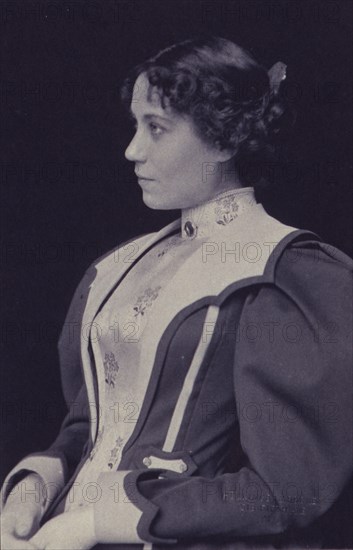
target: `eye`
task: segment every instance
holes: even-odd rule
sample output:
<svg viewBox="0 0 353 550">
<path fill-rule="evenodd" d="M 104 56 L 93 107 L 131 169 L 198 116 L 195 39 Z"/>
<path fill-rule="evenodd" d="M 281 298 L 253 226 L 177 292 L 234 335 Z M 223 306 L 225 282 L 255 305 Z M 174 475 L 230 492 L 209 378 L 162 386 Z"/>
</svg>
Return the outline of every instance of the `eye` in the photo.
<svg viewBox="0 0 353 550">
<path fill-rule="evenodd" d="M 152 121 L 148 123 L 148 127 L 150 131 L 153 136 L 157 136 L 161 135 L 164 131 L 162 127 Z M 136 132 L 138 128 L 138 123 L 136 119 L 132 117 L 130 117 L 130 122 L 132 129 Z"/>
<path fill-rule="evenodd" d="M 152 134 L 156 136 L 161 134 L 163 133 L 163 129 L 158 125 L 152 122 L 149 123 L 149 127 L 150 129 Z"/>
</svg>

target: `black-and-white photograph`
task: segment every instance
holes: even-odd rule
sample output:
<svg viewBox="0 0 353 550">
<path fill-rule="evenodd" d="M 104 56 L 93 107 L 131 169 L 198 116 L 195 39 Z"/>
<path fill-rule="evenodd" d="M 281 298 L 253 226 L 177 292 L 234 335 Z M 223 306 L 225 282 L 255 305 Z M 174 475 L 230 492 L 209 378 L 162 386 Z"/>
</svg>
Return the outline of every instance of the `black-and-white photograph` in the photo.
<svg viewBox="0 0 353 550">
<path fill-rule="evenodd" d="M 0 0 L 1 99 L 1 495 L 1 550 L 196 550 L 353 549 L 353 525 L 352 216 L 352 0 Z"/>
</svg>

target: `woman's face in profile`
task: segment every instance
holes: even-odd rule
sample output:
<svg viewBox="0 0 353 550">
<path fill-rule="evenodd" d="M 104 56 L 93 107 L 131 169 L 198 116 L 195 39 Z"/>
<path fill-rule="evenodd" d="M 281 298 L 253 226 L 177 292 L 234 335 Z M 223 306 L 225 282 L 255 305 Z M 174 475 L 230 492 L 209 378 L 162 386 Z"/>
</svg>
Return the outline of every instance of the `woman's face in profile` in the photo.
<svg viewBox="0 0 353 550">
<path fill-rule="evenodd" d="M 174 112 L 167 106 L 163 109 L 158 91 L 153 89 L 150 99 L 148 95 L 149 82 L 145 75 L 141 73 L 135 82 L 130 109 L 132 114 L 136 121 L 136 132 L 125 152 L 126 159 L 135 163 L 135 172 L 143 192 L 143 200 L 148 207 L 155 209 L 175 209 L 191 207 L 211 198 L 217 193 L 231 186 L 224 176 L 221 163 L 230 159 L 231 153 L 212 148 L 198 137 L 191 117 Z"/>
</svg>

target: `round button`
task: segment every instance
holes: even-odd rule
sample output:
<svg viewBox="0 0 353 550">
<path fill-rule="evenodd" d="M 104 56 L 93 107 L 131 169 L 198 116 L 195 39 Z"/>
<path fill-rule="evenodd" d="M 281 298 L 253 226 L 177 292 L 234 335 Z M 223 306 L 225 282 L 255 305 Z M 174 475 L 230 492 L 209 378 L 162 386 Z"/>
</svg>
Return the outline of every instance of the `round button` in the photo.
<svg viewBox="0 0 353 550">
<path fill-rule="evenodd" d="M 196 228 L 191 221 L 187 221 L 184 225 L 184 230 L 186 234 L 189 238 L 196 236 Z"/>
<path fill-rule="evenodd" d="M 187 471 L 188 467 L 184 462 L 182 462 L 179 467 L 179 471 L 182 473 L 186 471 Z"/>
<path fill-rule="evenodd" d="M 148 467 L 151 466 L 152 462 L 150 458 L 148 457 L 144 457 L 142 462 L 143 462 L 144 465 Z"/>
</svg>

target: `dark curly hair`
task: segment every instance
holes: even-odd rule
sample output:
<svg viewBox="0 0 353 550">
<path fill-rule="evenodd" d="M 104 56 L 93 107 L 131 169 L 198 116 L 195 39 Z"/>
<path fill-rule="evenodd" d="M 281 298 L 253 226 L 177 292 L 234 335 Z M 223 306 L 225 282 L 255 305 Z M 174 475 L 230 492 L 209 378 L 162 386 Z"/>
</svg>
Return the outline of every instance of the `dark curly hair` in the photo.
<svg viewBox="0 0 353 550">
<path fill-rule="evenodd" d="M 186 40 L 162 50 L 156 55 L 133 68 L 121 86 L 121 98 L 125 106 L 130 107 L 134 83 L 139 75 L 145 73 L 151 86 L 149 93 L 156 87 L 160 94 L 162 107 L 168 106 L 177 113 L 190 115 L 200 138 L 209 144 L 233 151 L 238 165 L 244 162 L 259 162 L 274 159 L 279 130 L 284 122 L 288 122 L 287 111 L 289 107 L 279 93 L 272 93 L 267 69 L 256 61 L 251 54 L 231 41 L 223 38 L 207 34 L 202 34 L 195 38 Z"/>
</svg>

